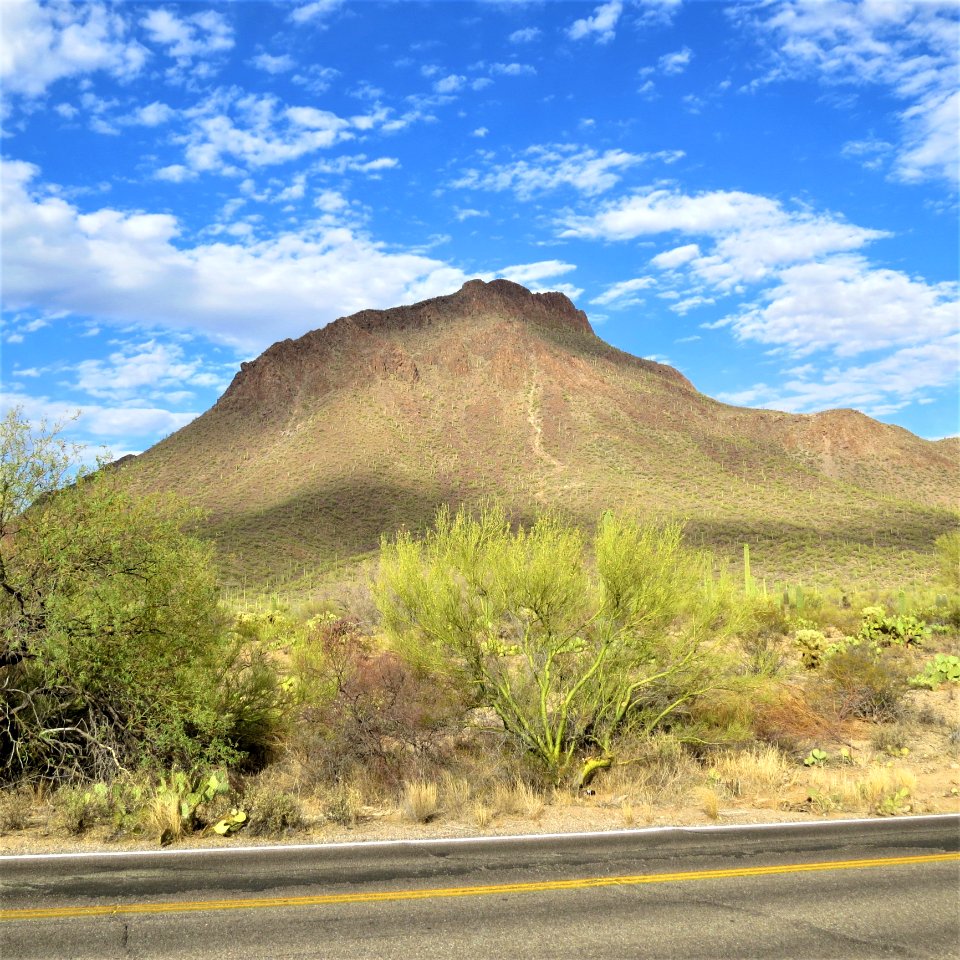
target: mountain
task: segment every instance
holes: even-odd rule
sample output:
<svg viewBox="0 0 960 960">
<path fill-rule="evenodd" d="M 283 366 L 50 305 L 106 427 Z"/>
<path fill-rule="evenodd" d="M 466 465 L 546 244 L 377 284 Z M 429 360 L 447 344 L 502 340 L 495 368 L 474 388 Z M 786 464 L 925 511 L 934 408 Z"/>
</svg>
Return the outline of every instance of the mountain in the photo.
<svg viewBox="0 0 960 960">
<path fill-rule="evenodd" d="M 553 506 L 588 524 L 604 509 L 636 510 L 649 517 L 686 517 L 688 538 L 736 559 L 750 543 L 755 575 L 793 583 L 908 584 L 926 578 L 934 537 L 956 526 L 960 472 L 954 444 L 930 442 L 849 409 L 802 415 L 727 406 L 702 394 L 675 369 L 616 350 L 594 334 L 586 315 L 561 293 L 532 293 L 514 282 L 471 280 L 456 293 L 393 309 L 361 311 L 293 340 L 279 341 L 241 369 L 213 408 L 124 467 L 149 489 L 175 489 L 208 513 L 205 532 L 217 540 L 228 579 L 257 586 L 304 583 L 375 549 L 381 534 L 428 523 L 438 505 L 500 497 L 519 519 Z"/>
</svg>

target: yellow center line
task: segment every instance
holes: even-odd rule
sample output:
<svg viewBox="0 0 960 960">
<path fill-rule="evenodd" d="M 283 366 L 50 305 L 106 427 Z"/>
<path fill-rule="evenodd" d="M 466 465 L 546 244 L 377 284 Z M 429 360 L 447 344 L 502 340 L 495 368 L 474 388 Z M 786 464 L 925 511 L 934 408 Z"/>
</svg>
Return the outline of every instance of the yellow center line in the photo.
<svg viewBox="0 0 960 960">
<path fill-rule="evenodd" d="M 573 890 L 687 881 L 770 876 L 789 874 L 899 866 L 960 861 L 960 852 L 899 857 L 805 863 L 668 873 L 661 873 L 489 885 L 306 896 L 189 901 L 0 910 L 0 921 L 152 914 L 370 903 Z"/>
</svg>

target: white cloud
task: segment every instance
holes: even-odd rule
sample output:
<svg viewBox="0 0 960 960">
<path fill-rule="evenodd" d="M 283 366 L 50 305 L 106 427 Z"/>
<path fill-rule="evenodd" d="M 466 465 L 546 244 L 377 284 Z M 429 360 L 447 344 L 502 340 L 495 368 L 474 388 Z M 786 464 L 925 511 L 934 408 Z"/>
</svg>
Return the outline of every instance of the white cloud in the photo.
<svg viewBox="0 0 960 960">
<path fill-rule="evenodd" d="M 133 398 L 145 393 L 152 397 L 167 396 L 172 389 L 186 386 L 226 388 L 223 377 L 206 368 L 201 357 L 188 359 L 180 345 L 152 339 L 145 342 L 131 342 L 123 344 L 104 359 L 90 359 L 78 362 L 72 369 L 77 377 L 71 387 L 90 396 L 118 401 Z M 188 399 L 190 395 L 188 391 L 181 399 Z"/>
<path fill-rule="evenodd" d="M 577 20 L 568 28 L 567 35 L 574 40 L 578 40 L 590 37 L 598 43 L 607 43 L 614 38 L 617 24 L 623 9 L 622 0 L 612 0 L 595 8 L 593 16 Z"/>
<path fill-rule="evenodd" d="M 466 77 L 460 75 L 452 74 L 436 81 L 433 85 L 433 89 L 440 94 L 450 94 L 456 92 L 462 88 L 466 81 Z"/>
<path fill-rule="evenodd" d="M 684 72 L 689 64 L 693 56 L 692 52 L 687 46 L 680 50 L 660 57 L 658 63 L 660 70 L 664 73 L 670 75 L 676 75 Z"/>
<path fill-rule="evenodd" d="M 536 75 L 537 71 L 532 65 L 515 62 L 503 63 L 500 62 L 490 63 L 489 68 L 490 75 L 511 76 Z"/>
<path fill-rule="evenodd" d="M 680 246 L 654 256 L 650 261 L 652 265 L 661 269 L 672 269 L 690 262 L 700 256 L 700 247 L 695 243 Z"/>
<path fill-rule="evenodd" d="M 523 44 L 533 42 L 541 36 L 541 29 L 533 27 L 529 27 L 516 30 L 508 36 L 508 41 L 515 44 Z"/>
<path fill-rule="evenodd" d="M 33 0 L 3 0 L 0 36 L 0 78 L 5 96 L 16 94 L 32 97 L 40 96 L 57 80 L 103 71 L 119 79 L 127 79 L 141 70 L 150 52 L 129 36 L 126 22 L 117 10 L 98 3 L 41 5 Z"/>
<path fill-rule="evenodd" d="M 36 424 L 45 419 L 49 423 L 70 421 L 78 412 L 80 417 L 71 425 L 71 434 L 85 434 L 100 442 L 108 441 L 112 438 L 125 442 L 131 437 L 159 437 L 179 429 L 197 417 L 201 411 L 176 412 L 160 407 L 143 405 L 111 406 L 95 403 L 76 403 L 16 392 L 4 392 L 0 397 L 0 409 L 20 407 L 29 421 Z"/>
<path fill-rule="evenodd" d="M 297 24 L 309 23 L 316 25 L 326 17 L 330 15 L 343 5 L 346 0 L 315 0 L 296 7 L 290 14 L 290 20 Z"/>
<path fill-rule="evenodd" d="M 184 113 L 190 125 L 187 133 L 176 139 L 184 145 L 185 166 L 196 172 L 237 173 L 237 166 L 256 168 L 287 162 L 355 138 L 358 134 L 378 128 L 384 131 L 394 129 L 396 124 L 386 109 L 376 106 L 368 113 L 345 117 L 311 106 L 287 106 L 272 95 L 241 94 L 236 90 L 220 90 Z M 401 118 L 403 126 L 409 121 Z"/>
<path fill-rule="evenodd" d="M 708 253 L 696 256 L 692 244 L 659 254 L 653 261 L 656 266 L 671 267 L 687 261 L 701 278 L 721 288 L 761 280 L 784 265 L 808 260 L 828 253 L 855 250 L 887 233 L 859 227 L 829 216 L 802 211 L 789 212 L 779 202 L 763 196 L 736 191 L 713 191 L 690 195 L 674 189 L 654 188 L 608 203 L 592 216 L 568 216 L 562 223 L 561 236 L 616 240 L 627 240 L 664 233 L 679 233 L 714 237 L 714 245 Z"/>
<path fill-rule="evenodd" d="M 196 178 L 197 174 L 192 170 L 180 164 L 174 164 L 159 168 L 153 176 L 157 179 L 169 182 L 180 183 Z"/>
<path fill-rule="evenodd" d="M 653 277 L 640 277 L 616 283 L 607 287 L 604 292 L 591 300 L 591 304 L 604 306 L 613 305 L 618 308 L 635 305 L 643 300 L 633 295 L 652 286 L 657 282 Z"/>
<path fill-rule="evenodd" d="M 285 54 L 276 56 L 261 52 L 253 57 L 250 62 L 257 68 L 273 75 L 281 74 L 293 70 L 296 66 L 296 62 L 290 54 Z"/>
<path fill-rule="evenodd" d="M 513 191 L 520 200 L 527 200 L 537 193 L 553 190 L 563 186 L 569 186 L 589 196 L 596 196 L 617 184 L 624 169 L 656 159 L 672 159 L 681 154 L 676 153 L 646 154 L 634 154 L 618 149 L 610 149 L 601 154 L 593 149 L 570 144 L 534 145 L 523 152 L 523 159 L 501 165 L 491 164 L 487 170 L 470 169 L 451 184 L 454 188 L 483 190 L 493 192 Z"/>
<path fill-rule="evenodd" d="M 899 114 L 903 131 L 892 173 L 906 182 L 942 176 L 955 188 L 960 170 L 960 137 L 958 133 L 960 106 L 957 81 L 960 59 L 958 37 L 958 8 L 955 2 L 896 2 L 836 0 L 825 3 L 814 0 L 790 0 L 758 8 L 740 7 L 738 13 L 772 38 L 779 61 L 761 82 L 813 75 L 826 84 L 851 86 L 878 85 L 907 105 Z"/>
<path fill-rule="evenodd" d="M 166 123 L 177 114 L 170 106 L 161 102 L 155 101 L 136 110 L 121 122 L 150 127 L 155 127 Z"/>
<path fill-rule="evenodd" d="M 389 249 L 344 226 L 324 222 L 302 232 L 280 233 L 263 242 L 178 244 L 179 223 L 168 214 L 133 213 L 106 208 L 87 213 L 33 185 L 39 171 L 32 164 L 7 160 L 2 167 L 4 242 L 0 250 L 5 300 L 9 309 L 60 310 L 105 322 L 186 329 L 254 351 L 280 338 L 299 335 L 342 315 L 369 307 L 386 307 L 451 292 L 469 278 L 458 268 L 424 255 Z"/>
<path fill-rule="evenodd" d="M 481 126 L 472 131 L 472 136 L 479 138 L 483 138 L 487 136 L 490 132 L 488 128 Z"/>
<path fill-rule="evenodd" d="M 232 28 L 221 14 L 211 9 L 192 14 L 182 19 L 166 8 L 149 10 L 141 22 L 151 41 L 165 48 L 169 56 L 182 63 L 228 51 L 234 46 Z"/>
<path fill-rule="evenodd" d="M 488 211 L 469 208 L 455 208 L 455 217 L 459 223 L 471 218 L 482 217 L 487 217 L 490 215 Z"/>
<path fill-rule="evenodd" d="M 760 383 L 740 391 L 721 393 L 717 398 L 736 405 L 759 406 L 797 412 L 809 412 L 841 407 L 853 407 L 873 416 L 885 416 L 911 404 L 928 402 L 930 393 L 955 386 L 958 361 L 960 357 L 960 336 L 953 335 L 927 343 L 900 348 L 877 360 L 858 365 L 830 365 L 818 375 L 816 369 L 806 367 L 795 371 L 796 375 L 774 386 Z"/>
<path fill-rule="evenodd" d="M 576 265 L 554 259 L 506 267 L 496 272 L 493 276 L 500 277 L 524 285 L 535 291 L 543 288 L 543 282 L 576 270 Z M 547 284 L 547 289 L 552 290 L 558 289 L 556 285 Z M 574 296 L 579 296 L 582 291 L 578 291 Z"/>
<path fill-rule="evenodd" d="M 859 256 L 835 256 L 825 261 L 792 265 L 780 272 L 778 284 L 763 294 L 764 303 L 720 321 L 731 326 L 738 338 L 776 346 L 794 356 L 804 356 L 820 349 L 830 349 L 838 356 L 850 356 L 869 351 L 941 339 L 960 329 L 960 307 L 956 283 L 931 284 L 898 271 L 874 267 Z"/>
</svg>

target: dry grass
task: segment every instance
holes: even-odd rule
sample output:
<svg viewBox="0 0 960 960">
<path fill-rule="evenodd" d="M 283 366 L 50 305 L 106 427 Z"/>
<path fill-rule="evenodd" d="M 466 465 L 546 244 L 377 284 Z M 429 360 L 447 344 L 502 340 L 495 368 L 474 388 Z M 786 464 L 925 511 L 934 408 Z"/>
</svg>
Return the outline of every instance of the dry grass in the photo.
<svg viewBox="0 0 960 960">
<path fill-rule="evenodd" d="M 863 772 L 823 768 L 812 771 L 809 780 L 810 795 L 814 810 L 823 813 L 837 811 L 852 812 L 863 814 L 890 814 L 911 812 L 914 806 L 910 801 L 918 783 L 915 776 L 911 771 L 893 767 L 872 767 Z"/>
<path fill-rule="evenodd" d="M 401 803 L 401 811 L 406 819 L 419 823 L 427 823 L 436 817 L 439 811 L 439 792 L 437 783 L 420 780 L 405 784 Z"/>
<path fill-rule="evenodd" d="M 795 764 L 791 764 L 781 751 L 771 745 L 758 745 L 746 750 L 719 754 L 713 759 L 711 773 L 733 798 L 751 798 L 755 805 L 763 805 L 769 798 L 780 795 L 798 782 L 799 772 Z"/>
<path fill-rule="evenodd" d="M 697 789 L 697 796 L 699 805 L 705 815 L 711 820 L 715 820 L 719 819 L 720 798 L 718 791 L 714 788 L 710 787 L 702 787 Z"/>
<path fill-rule="evenodd" d="M 492 823 L 496 815 L 496 811 L 482 800 L 478 798 L 474 802 L 472 808 L 472 817 L 474 822 L 478 828 L 484 829 Z"/>
<path fill-rule="evenodd" d="M 518 779 L 509 784 L 498 780 L 490 792 L 491 804 L 498 814 L 513 816 L 521 816 L 535 821 L 541 818 L 545 808 L 544 796 L 522 781 Z"/>
<path fill-rule="evenodd" d="M 164 844 L 175 842 L 183 837 L 185 832 L 185 825 L 181 815 L 180 798 L 174 791 L 160 790 L 149 799 L 144 807 L 143 820 L 144 826 L 149 835 Z"/>
</svg>

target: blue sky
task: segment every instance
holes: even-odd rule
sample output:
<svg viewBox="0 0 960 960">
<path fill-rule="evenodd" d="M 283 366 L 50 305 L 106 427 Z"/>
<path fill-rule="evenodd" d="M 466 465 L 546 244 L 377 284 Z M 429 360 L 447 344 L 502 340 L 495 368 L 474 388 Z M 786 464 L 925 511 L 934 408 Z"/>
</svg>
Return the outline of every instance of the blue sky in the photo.
<svg viewBox="0 0 960 960">
<path fill-rule="evenodd" d="M 244 360 L 281 338 L 295 337 L 364 307 L 386 307 L 455 291 L 467 278 L 506 276 L 537 290 L 562 290 L 587 312 L 599 336 L 625 350 L 675 365 L 706 393 L 732 403 L 802 412 L 850 406 L 933 439 L 958 432 L 958 183 L 960 6 L 955 2 L 704 3 L 687 0 L 611 0 L 605 3 L 523 2 L 70 3 L 0 2 L 0 79 L 2 83 L 2 364 L 4 404 L 20 404 L 33 420 L 79 414 L 70 435 L 118 455 L 144 449 L 211 406 Z"/>
</svg>

